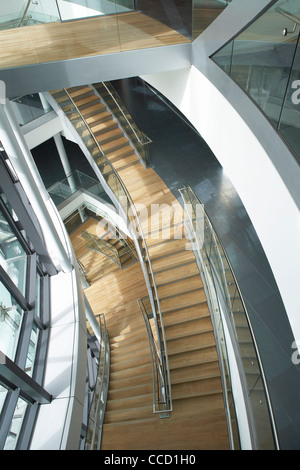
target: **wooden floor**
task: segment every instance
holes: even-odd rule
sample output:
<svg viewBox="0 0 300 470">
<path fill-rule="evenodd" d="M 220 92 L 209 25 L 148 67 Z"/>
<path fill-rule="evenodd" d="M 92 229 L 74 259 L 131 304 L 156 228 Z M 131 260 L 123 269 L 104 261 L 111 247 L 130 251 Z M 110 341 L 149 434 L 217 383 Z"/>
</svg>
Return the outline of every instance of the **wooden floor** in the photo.
<svg viewBox="0 0 300 470">
<path fill-rule="evenodd" d="M 24 27 L 0 31 L 0 68 L 5 68 L 85 57 L 103 54 L 113 53 L 138 49 L 149 48 L 191 42 L 187 38 L 163 24 L 149 17 L 138 12 L 98 17 L 60 23 L 58 22 Z"/>
</svg>

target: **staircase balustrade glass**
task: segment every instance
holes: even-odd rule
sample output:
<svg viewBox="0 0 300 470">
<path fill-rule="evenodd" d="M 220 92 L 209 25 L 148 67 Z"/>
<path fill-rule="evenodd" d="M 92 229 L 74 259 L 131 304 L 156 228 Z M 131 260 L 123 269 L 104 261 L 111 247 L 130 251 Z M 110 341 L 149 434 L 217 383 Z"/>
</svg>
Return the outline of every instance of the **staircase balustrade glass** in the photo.
<svg viewBox="0 0 300 470">
<path fill-rule="evenodd" d="M 219 351 L 221 371 L 223 376 L 224 394 L 231 434 L 233 447 L 239 448 L 239 436 L 242 435 L 244 422 L 241 422 L 238 403 L 241 397 L 237 401 L 232 386 L 233 369 L 237 368 L 240 382 L 248 417 L 249 432 L 253 448 L 269 450 L 277 448 L 276 430 L 267 386 L 261 362 L 249 320 L 248 314 L 227 255 L 201 203 L 192 188 L 186 186 L 179 191 L 184 201 L 185 221 L 191 242 L 200 270 L 207 295 Z M 235 353 L 235 367 L 232 361 L 231 348 Z"/>
<path fill-rule="evenodd" d="M 143 269 L 149 293 L 158 337 L 159 351 L 160 359 L 164 366 L 162 370 L 164 374 L 163 381 L 167 397 L 171 397 L 171 390 L 167 351 L 166 341 L 158 294 L 153 272 L 151 262 L 137 210 L 124 184 L 105 154 L 85 119 L 67 90 L 64 89 L 51 92 L 52 97 L 64 112 L 72 124 L 75 130 L 81 138 L 101 173 L 108 187 L 114 195 L 119 206 L 120 214 L 126 217 L 127 222 L 129 225 L 129 231 L 135 239 L 137 245 L 136 249 Z M 170 398 L 166 407 L 170 411 L 172 408 L 172 403 Z"/>
<path fill-rule="evenodd" d="M 161 361 L 160 352 L 160 337 L 158 337 L 151 303 L 148 296 L 138 300 L 139 307 L 143 317 L 148 335 L 150 351 L 152 360 L 153 384 L 153 406 L 154 412 L 159 413 L 162 418 L 169 417 L 169 409 L 170 397 L 166 396 L 167 390 L 164 383 L 164 377 L 166 372 L 164 369 L 164 362 Z"/>
<path fill-rule="evenodd" d="M 242 32 L 220 50 L 212 56 L 213 60 L 241 87 L 256 104 L 288 145 L 298 161 L 300 163 L 300 50 L 299 46 L 300 36 L 300 8 L 298 0 L 279 0 Z"/>
<path fill-rule="evenodd" d="M 122 128 L 128 138 L 136 150 L 145 167 L 148 167 L 150 159 L 149 145 L 151 141 L 137 126 L 132 117 L 123 104 L 121 99 L 116 91 L 113 87 L 110 82 L 101 82 L 93 85 L 94 89 L 98 92 L 101 99 L 107 106 Z"/>
<path fill-rule="evenodd" d="M 91 450 L 100 450 L 101 446 L 102 430 L 106 406 L 109 382 L 110 364 L 110 354 L 109 339 L 104 316 L 102 313 L 98 317 L 100 332 L 100 355 L 98 361 L 97 359 L 98 367 L 96 381 L 90 380 L 89 390 L 88 390 L 86 399 L 87 423 L 87 429 L 84 433 L 84 437 L 80 444 L 80 449 Z"/>
</svg>

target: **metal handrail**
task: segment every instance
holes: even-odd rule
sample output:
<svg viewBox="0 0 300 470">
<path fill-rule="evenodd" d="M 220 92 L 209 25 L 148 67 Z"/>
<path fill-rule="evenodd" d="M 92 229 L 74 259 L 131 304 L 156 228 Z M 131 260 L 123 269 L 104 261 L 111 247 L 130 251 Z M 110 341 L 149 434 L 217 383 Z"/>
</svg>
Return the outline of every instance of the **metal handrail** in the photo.
<svg viewBox="0 0 300 470">
<path fill-rule="evenodd" d="M 21 26 L 24 19 L 28 11 L 31 1 L 32 0 L 28 0 L 28 1 L 23 14 L 19 23 L 18 23 L 17 27 L 20 27 Z"/>
<path fill-rule="evenodd" d="M 184 202 L 186 202 L 183 192 L 188 191 L 193 194 L 194 199 L 200 203 L 204 214 L 210 226 L 209 228 L 215 242 L 215 246 L 219 245 L 222 250 L 217 249 L 219 257 L 222 263 L 224 279 L 226 280 L 224 264 L 223 264 L 221 252 L 222 252 L 225 258 L 235 285 L 237 290 L 238 298 L 242 306 L 242 310 L 245 314 L 249 330 L 253 344 L 259 367 L 259 371 L 261 376 L 268 405 L 268 409 L 273 432 L 273 436 L 277 449 L 279 446 L 276 431 L 276 427 L 266 379 L 259 351 L 246 306 L 233 269 L 225 249 L 214 228 L 212 223 L 199 199 L 193 189 L 188 184 L 185 187 L 179 190 Z M 211 267 L 215 272 L 215 269 L 207 252 L 206 247 L 204 247 L 207 259 Z M 230 295 L 228 291 L 224 294 L 230 302 Z M 232 314 L 233 312 L 233 307 L 228 305 Z M 190 195 L 189 200 L 191 201 Z M 199 246 L 198 249 L 200 251 Z"/>
<path fill-rule="evenodd" d="M 152 142 L 147 136 L 145 136 L 147 140 L 144 142 L 142 142 L 140 138 L 137 134 L 136 131 L 128 119 L 122 108 L 111 92 L 107 86 L 105 82 L 101 82 L 102 86 L 104 87 L 111 97 L 115 103 L 125 119 L 132 130 L 136 138 L 141 145 L 146 145 Z M 97 84 L 94 84 L 95 89 L 97 90 Z"/>
<path fill-rule="evenodd" d="M 99 318 L 99 324 L 101 336 L 100 343 L 100 354 L 97 379 L 98 389 L 94 391 L 94 396 L 92 406 L 94 406 L 94 411 L 95 421 L 93 421 L 93 426 L 91 426 L 89 419 L 89 427 L 91 431 L 91 440 L 85 445 L 91 450 L 100 450 L 101 444 L 102 430 L 107 399 L 109 379 L 110 363 L 110 352 L 108 334 L 104 314 L 100 314 L 96 316 Z M 97 402 L 95 403 L 96 398 L 95 393 L 97 393 Z"/>
<path fill-rule="evenodd" d="M 160 353 L 163 366 L 165 389 L 168 390 L 167 396 L 168 400 L 166 411 L 172 411 L 172 404 L 171 385 L 166 340 L 162 316 L 159 299 L 150 257 L 144 235 L 136 208 L 126 187 L 111 163 L 106 156 L 99 143 L 90 129 L 89 126 L 81 112 L 72 98 L 66 89 L 63 89 L 78 114 L 84 123 L 90 135 L 105 161 L 112 171 L 121 187 L 129 203 L 130 207 L 133 211 L 135 223 L 137 224 L 136 229 L 138 229 L 137 243 L 138 243 L 142 257 L 143 262 L 146 269 L 144 272 L 148 278 L 147 283 L 155 321 L 157 333 L 159 338 Z M 159 329 L 157 314 L 159 315 L 160 327 Z M 164 352 L 162 349 L 162 343 L 164 347 Z M 149 278 L 150 275 L 151 281 Z"/>
</svg>

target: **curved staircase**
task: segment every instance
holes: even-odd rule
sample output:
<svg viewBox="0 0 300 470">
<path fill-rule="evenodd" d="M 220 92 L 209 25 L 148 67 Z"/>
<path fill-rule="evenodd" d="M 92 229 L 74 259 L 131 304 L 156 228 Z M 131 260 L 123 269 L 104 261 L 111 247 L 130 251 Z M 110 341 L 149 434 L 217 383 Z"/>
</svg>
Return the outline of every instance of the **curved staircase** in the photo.
<svg viewBox="0 0 300 470">
<path fill-rule="evenodd" d="M 110 385 L 102 437 L 102 449 L 229 449 L 229 441 L 218 359 L 214 334 L 203 286 L 193 252 L 187 248 L 189 243 L 184 234 L 183 211 L 176 198 L 154 170 L 143 166 L 126 136 L 121 130 L 111 114 L 91 87 L 85 86 L 68 90 L 105 154 L 123 181 L 136 207 L 142 206 L 147 209 L 140 213 L 140 221 L 143 228 L 156 284 L 165 331 L 171 380 L 173 409 L 169 418 L 161 419 L 152 411 L 152 369 L 147 336 L 141 315 L 137 310 L 123 312 L 124 316 L 116 316 L 116 323 L 110 323 L 113 331 L 118 321 L 125 322 L 129 330 L 121 334 L 112 334 L 107 313 L 107 326 L 111 343 L 111 362 Z M 135 296 L 135 278 L 128 280 L 131 295 Z M 136 292 L 136 300 L 143 296 Z M 93 295 L 89 301 L 93 307 Z M 89 288 L 86 292 L 89 299 Z M 129 268 L 125 271 L 130 275 Z"/>
</svg>

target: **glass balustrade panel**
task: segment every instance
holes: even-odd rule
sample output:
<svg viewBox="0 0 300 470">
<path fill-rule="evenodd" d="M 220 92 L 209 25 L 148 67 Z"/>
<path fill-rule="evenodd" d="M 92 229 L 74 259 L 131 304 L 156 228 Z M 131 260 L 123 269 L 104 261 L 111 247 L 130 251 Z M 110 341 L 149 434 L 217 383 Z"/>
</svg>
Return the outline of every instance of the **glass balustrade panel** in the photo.
<svg viewBox="0 0 300 470">
<path fill-rule="evenodd" d="M 192 29 L 192 38 L 195 39 L 220 15 L 230 2 L 232 0 L 193 0 Z"/>
<path fill-rule="evenodd" d="M 300 140 L 299 136 L 300 118 L 300 54 L 299 50 L 300 12 L 300 6 L 298 0 L 279 0 L 241 33 L 212 57 L 215 62 L 247 93 L 282 136 L 293 151 L 297 159 L 300 160 Z"/>
<path fill-rule="evenodd" d="M 297 49 L 293 66 L 287 88 L 287 90 L 283 108 L 279 124 L 279 131 L 288 143 L 297 156 L 300 162 L 300 38 L 298 41 Z"/>
</svg>

